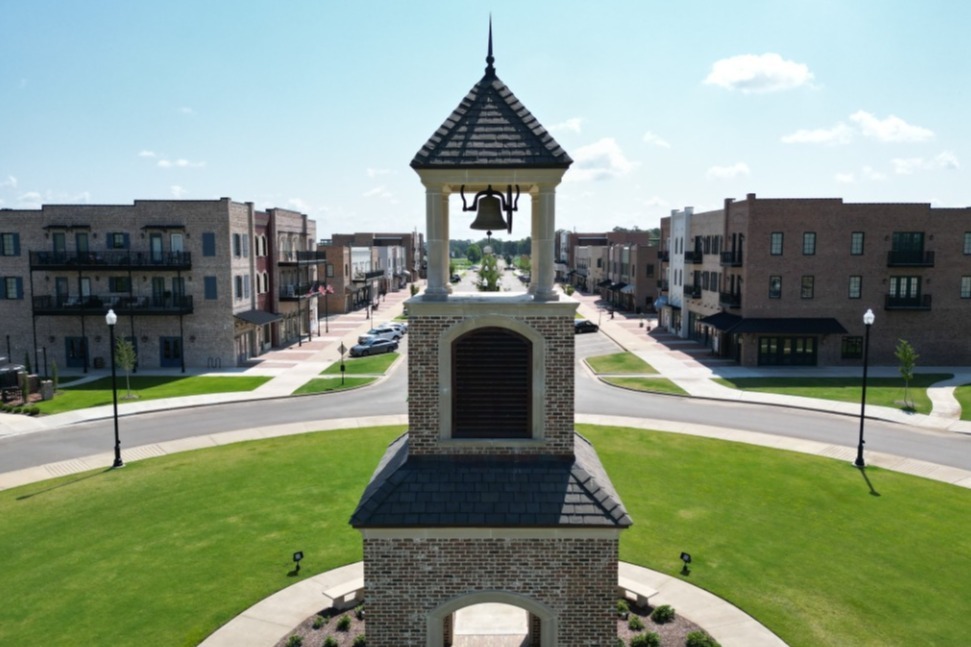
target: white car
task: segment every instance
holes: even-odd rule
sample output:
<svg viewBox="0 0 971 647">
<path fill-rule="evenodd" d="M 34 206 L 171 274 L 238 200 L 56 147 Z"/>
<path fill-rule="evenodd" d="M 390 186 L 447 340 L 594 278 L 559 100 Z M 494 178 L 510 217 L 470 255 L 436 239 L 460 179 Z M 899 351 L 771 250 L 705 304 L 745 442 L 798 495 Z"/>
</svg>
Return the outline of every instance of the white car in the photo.
<svg viewBox="0 0 971 647">
<path fill-rule="evenodd" d="M 383 325 L 370 329 L 366 334 L 359 336 L 359 343 L 364 343 L 365 340 L 374 337 L 393 341 L 397 341 L 402 337 L 402 333 L 394 327 Z"/>
<path fill-rule="evenodd" d="M 402 336 L 408 333 L 408 324 L 405 322 L 395 321 L 393 322 L 385 322 L 380 324 L 379 327 L 391 327 L 396 329 Z"/>
</svg>

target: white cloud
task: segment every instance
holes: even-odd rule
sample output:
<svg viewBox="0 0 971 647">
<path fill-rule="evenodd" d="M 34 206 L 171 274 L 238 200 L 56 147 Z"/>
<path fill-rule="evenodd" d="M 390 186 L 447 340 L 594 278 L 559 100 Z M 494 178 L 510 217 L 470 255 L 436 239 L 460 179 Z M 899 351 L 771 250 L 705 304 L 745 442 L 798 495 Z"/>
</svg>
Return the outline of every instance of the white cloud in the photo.
<svg viewBox="0 0 971 647">
<path fill-rule="evenodd" d="M 582 126 L 582 118 L 578 117 L 574 117 L 553 125 L 548 128 L 549 132 L 568 131 L 580 134 Z"/>
<path fill-rule="evenodd" d="M 934 134 L 931 130 L 918 126 L 912 125 L 893 115 L 881 120 L 870 113 L 860 110 L 850 116 L 851 120 L 857 124 L 864 136 L 883 142 L 924 142 L 933 138 Z"/>
<path fill-rule="evenodd" d="M 156 153 L 152 151 L 148 150 L 143 150 L 138 153 L 138 157 L 145 158 L 154 158 L 156 157 Z"/>
<path fill-rule="evenodd" d="M 746 163 L 742 162 L 738 162 L 729 166 L 715 166 L 708 169 L 706 176 L 710 179 L 731 179 L 740 176 L 746 176 L 750 175 L 750 169 Z"/>
<path fill-rule="evenodd" d="M 180 107 L 179 110 L 180 113 L 186 115 L 191 115 L 195 114 L 193 109 L 189 107 Z"/>
<path fill-rule="evenodd" d="M 840 121 L 837 125 L 831 128 L 807 129 L 800 129 L 788 135 L 783 136 L 780 140 L 784 143 L 798 143 L 832 145 L 848 144 L 853 138 L 853 129 Z"/>
<path fill-rule="evenodd" d="M 164 159 L 160 159 L 156 165 L 160 168 L 201 168 L 205 166 L 206 162 L 196 162 L 180 158 L 175 160 Z"/>
<path fill-rule="evenodd" d="M 27 192 L 17 197 L 16 203 L 18 208 L 31 209 L 40 208 L 43 202 L 43 196 L 37 192 Z"/>
<path fill-rule="evenodd" d="M 669 202 L 658 196 L 652 196 L 643 202 L 645 206 L 652 207 L 666 207 L 670 204 L 668 203 Z"/>
<path fill-rule="evenodd" d="M 292 197 L 287 200 L 286 203 L 287 208 L 302 213 L 309 213 L 312 209 L 312 205 L 304 199 L 297 197 Z"/>
<path fill-rule="evenodd" d="M 564 178 L 569 181 L 596 181 L 626 175 L 638 165 L 626 157 L 614 138 L 604 138 L 593 143 L 576 149 L 573 155 L 574 164 Z"/>
<path fill-rule="evenodd" d="M 172 196 L 177 199 L 181 199 L 185 195 L 186 191 L 184 188 L 178 185 L 171 185 L 170 189 Z"/>
<path fill-rule="evenodd" d="M 0 188 L 17 188 L 18 184 L 17 178 L 11 175 L 9 175 L 6 180 L 0 181 Z"/>
<path fill-rule="evenodd" d="M 855 177 L 853 173 L 839 173 L 834 176 L 835 181 L 839 183 L 847 184 L 851 184 L 855 182 Z"/>
<path fill-rule="evenodd" d="M 951 151 L 945 151 L 930 159 L 926 159 L 922 157 L 908 158 L 896 158 L 891 161 L 895 173 L 899 175 L 910 175 L 917 171 L 931 171 L 940 169 L 951 170 L 955 170 L 961 166 L 957 158 Z"/>
<path fill-rule="evenodd" d="M 650 130 L 644 134 L 643 139 L 644 143 L 652 144 L 659 147 L 666 148 L 671 148 L 670 143 L 665 140 L 652 132 Z"/>
<path fill-rule="evenodd" d="M 368 177 L 371 178 L 378 177 L 378 176 L 394 174 L 396 172 L 390 169 L 386 169 L 368 168 L 366 172 Z"/>
<path fill-rule="evenodd" d="M 729 90 L 738 90 L 744 93 L 760 93 L 786 90 L 809 84 L 814 78 L 807 65 L 783 59 L 778 53 L 767 53 L 760 55 L 745 54 L 719 60 L 714 63 L 711 70 L 703 83 L 722 87 Z"/>
<path fill-rule="evenodd" d="M 393 193 L 388 190 L 386 186 L 380 185 L 369 190 L 362 194 L 363 197 L 368 198 L 376 197 L 380 198 L 389 199 L 393 199 Z"/>
<path fill-rule="evenodd" d="M 864 178 L 872 181 L 882 181 L 886 180 L 886 175 L 877 171 L 869 166 L 864 166 L 862 169 L 862 173 Z"/>
</svg>

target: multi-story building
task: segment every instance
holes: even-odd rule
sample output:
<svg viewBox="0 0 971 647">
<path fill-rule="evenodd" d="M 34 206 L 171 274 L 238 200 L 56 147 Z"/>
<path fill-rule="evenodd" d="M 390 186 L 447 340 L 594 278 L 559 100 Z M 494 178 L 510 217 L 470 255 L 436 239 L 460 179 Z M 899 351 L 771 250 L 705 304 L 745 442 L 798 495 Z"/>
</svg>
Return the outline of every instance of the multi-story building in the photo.
<svg viewBox="0 0 971 647">
<path fill-rule="evenodd" d="M 316 319 L 316 298 L 310 290 L 316 275 L 315 223 L 300 214 L 278 208 L 259 213 L 251 203 L 238 203 L 225 198 L 207 201 L 167 201 L 139 200 L 130 205 L 45 205 L 37 210 L 0 210 L 0 318 L 16 359 L 28 354 L 40 369 L 40 351 L 61 368 L 82 370 L 105 365 L 110 354 L 105 315 L 110 308 L 118 315 L 117 336 L 126 338 L 136 347 L 139 367 L 232 367 L 274 346 L 301 339 Z"/>
<path fill-rule="evenodd" d="M 416 232 L 399 234 L 377 233 L 336 234 L 330 239 L 320 240 L 317 250 L 329 258 L 327 267 L 329 292 L 333 293 L 328 299 L 327 307 L 330 312 L 345 312 L 364 307 L 379 307 L 381 297 L 388 292 L 403 289 L 420 276 L 422 265 L 422 236 Z"/>
<path fill-rule="evenodd" d="M 726 200 L 723 209 L 704 213 L 676 212 L 661 222 L 666 239 L 661 252 L 667 290 L 663 294 L 660 324 L 682 336 L 702 340 L 719 356 L 732 358 L 744 365 L 837 365 L 861 362 L 864 334 L 863 314 L 871 308 L 877 316 L 871 331 L 870 356 L 873 362 L 892 364 L 898 339 L 911 342 L 924 365 L 961 365 L 971 363 L 971 346 L 959 343 L 961 322 L 971 311 L 971 208 L 933 208 L 928 204 L 845 203 L 840 199 L 759 199 L 752 193 L 743 201 Z"/>
<path fill-rule="evenodd" d="M 653 300 L 654 279 L 647 281 L 641 280 L 649 265 L 653 267 L 656 263 L 654 252 L 642 251 L 637 262 L 631 260 L 639 257 L 635 248 L 649 248 L 653 242 L 649 231 L 616 231 L 597 233 L 583 233 L 569 232 L 557 237 L 560 247 L 557 253 L 563 261 L 558 275 L 582 291 L 599 291 L 605 300 L 619 308 L 634 310 L 648 306 Z M 611 248 L 617 245 L 628 247 L 626 255 L 619 251 L 612 256 Z"/>
</svg>

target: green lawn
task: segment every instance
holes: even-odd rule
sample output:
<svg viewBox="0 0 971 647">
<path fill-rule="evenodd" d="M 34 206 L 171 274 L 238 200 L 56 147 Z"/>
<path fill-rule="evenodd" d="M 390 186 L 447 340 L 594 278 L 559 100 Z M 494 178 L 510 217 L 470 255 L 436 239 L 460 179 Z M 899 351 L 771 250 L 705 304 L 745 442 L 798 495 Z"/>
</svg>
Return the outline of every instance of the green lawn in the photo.
<svg viewBox="0 0 971 647">
<path fill-rule="evenodd" d="M 754 391 L 776 393 L 856 403 L 860 402 L 862 393 L 861 378 L 798 378 L 775 377 L 771 378 L 717 378 L 717 382 L 731 388 Z M 903 409 L 904 393 L 902 378 L 867 378 L 867 405 L 892 407 Z M 953 374 L 916 374 L 910 384 L 909 397 L 917 413 L 929 414 L 932 407 L 926 392 L 927 387 L 934 383 L 951 378 Z"/>
<path fill-rule="evenodd" d="M 665 378 L 635 377 L 604 377 L 603 381 L 613 385 L 638 391 L 668 393 L 683 395 L 689 395 L 686 391 L 670 380 Z"/>
<path fill-rule="evenodd" d="M 326 432 L 244 443 L 129 463 L 123 470 L 88 472 L 0 492 L 0 644 L 195 645 L 217 627 L 258 600 L 307 576 L 361 559 L 361 536 L 346 523 L 385 446 L 403 429 L 390 427 Z M 741 606 L 795 647 L 825 645 L 966 645 L 966 619 L 971 613 L 971 490 L 871 468 L 865 471 L 870 483 L 845 462 L 701 438 L 629 429 L 583 426 L 579 430 L 594 442 L 636 525 L 622 536 L 620 558 L 677 576 L 681 550 L 694 557 L 689 581 Z M 291 554 L 298 549 L 306 553 L 300 574 L 292 574 Z"/>
<path fill-rule="evenodd" d="M 657 374 L 656 370 L 649 364 L 631 352 L 623 352 L 586 358 L 586 362 L 596 374 Z"/>
<path fill-rule="evenodd" d="M 382 374 L 400 357 L 400 353 L 395 352 L 378 355 L 356 358 L 345 359 L 345 374 Z M 340 363 L 338 362 L 330 366 L 319 374 L 323 375 L 340 375 Z"/>
<path fill-rule="evenodd" d="M 377 379 L 373 377 L 364 378 L 360 377 L 345 377 L 343 385 L 339 375 L 335 377 L 319 378 L 313 379 L 304 384 L 294 391 L 292 395 L 327 392 L 345 390 L 367 385 L 372 383 Z"/>
<path fill-rule="evenodd" d="M 954 394 L 961 407 L 961 420 L 971 420 L 971 385 L 963 385 L 956 388 Z"/>
<path fill-rule="evenodd" d="M 133 375 L 130 379 L 131 392 L 140 400 L 146 400 L 228 392 L 252 391 L 272 378 L 267 377 L 245 376 L 151 376 Z M 36 403 L 42 413 L 51 414 L 108 404 L 112 403 L 111 377 L 106 377 L 74 386 L 65 386 L 59 390 L 57 396 L 52 400 Z M 119 404 L 125 404 L 128 392 L 124 375 L 119 375 L 117 379 Z"/>
</svg>

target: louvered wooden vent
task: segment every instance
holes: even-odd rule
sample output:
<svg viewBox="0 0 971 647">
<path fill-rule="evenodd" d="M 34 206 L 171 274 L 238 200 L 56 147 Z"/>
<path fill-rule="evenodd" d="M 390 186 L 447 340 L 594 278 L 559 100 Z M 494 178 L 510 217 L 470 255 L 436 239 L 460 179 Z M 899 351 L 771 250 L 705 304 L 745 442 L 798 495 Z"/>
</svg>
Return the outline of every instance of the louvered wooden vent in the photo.
<svg viewBox="0 0 971 647">
<path fill-rule="evenodd" d="M 532 383 L 531 344 L 526 338 L 506 329 L 490 327 L 471 331 L 453 342 L 453 433 L 454 438 L 528 438 L 532 437 L 530 408 Z"/>
</svg>

